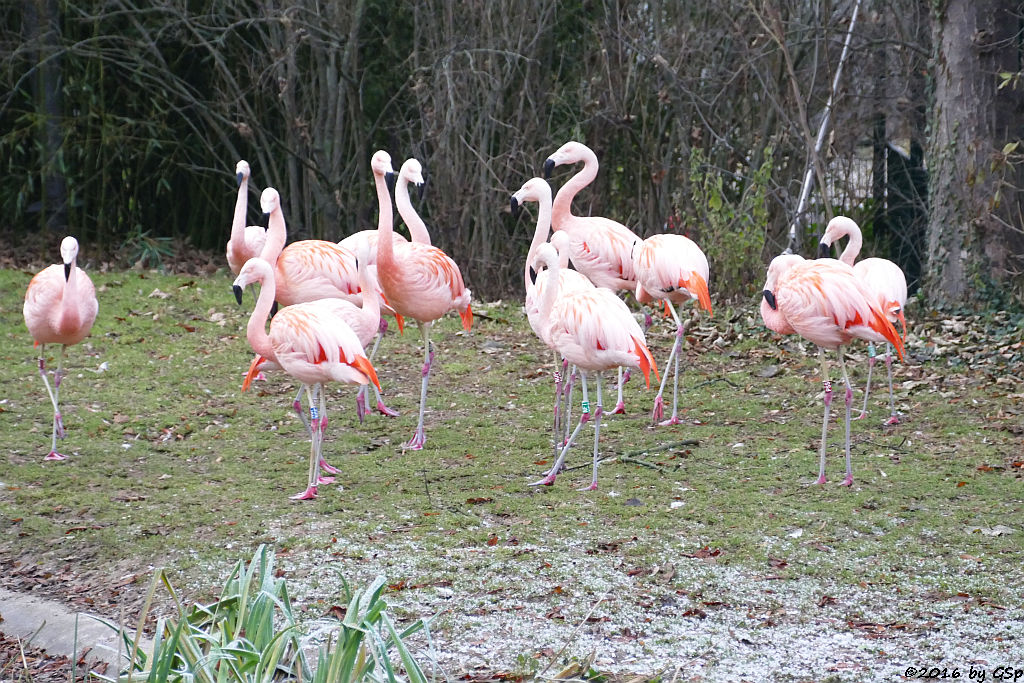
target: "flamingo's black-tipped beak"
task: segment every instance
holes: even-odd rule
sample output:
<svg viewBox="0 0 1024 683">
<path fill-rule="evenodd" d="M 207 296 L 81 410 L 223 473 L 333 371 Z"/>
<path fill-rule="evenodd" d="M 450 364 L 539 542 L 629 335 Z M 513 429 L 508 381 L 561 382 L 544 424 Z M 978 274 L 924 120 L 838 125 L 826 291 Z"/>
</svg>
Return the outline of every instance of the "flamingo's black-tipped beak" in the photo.
<svg viewBox="0 0 1024 683">
<path fill-rule="evenodd" d="M 69 279 L 71 271 L 72 265 L 72 264 L 65 263 L 64 265 L 64 269 L 65 279 Z"/>
<path fill-rule="evenodd" d="M 393 193 L 395 189 L 397 179 L 397 175 L 392 171 L 385 174 L 385 179 L 389 192 Z"/>
<path fill-rule="evenodd" d="M 244 178 L 243 173 L 239 172 L 240 173 L 236 173 L 236 184 L 240 186 L 243 181 Z"/>
<path fill-rule="evenodd" d="M 242 304 L 243 296 L 243 288 L 238 285 L 233 285 L 232 289 L 237 302 L 240 306 Z"/>
<path fill-rule="evenodd" d="M 763 296 L 765 300 L 773 311 L 777 309 L 777 305 L 776 298 L 773 292 L 769 290 L 763 290 Z"/>
<path fill-rule="evenodd" d="M 831 246 L 820 242 L 818 246 L 817 254 L 817 258 L 827 258 L 831 256 Z"/>
<path fill-rule="evenodd" d="M 529 270 L 529 275 L 531 283 L 536 283 L 538 273 L 531 264 Z"/>
<path fill-rule="evenodd" d="M 555 161 L 549 158 L 545 160 L 543 167 L 543 175 L 544 179 L 549 179 L 554 167 L 555 167 Z"/>
<path fill-rule="evenodd" d="M 424 182 L 417 184 L 418 194 L 418 202 L 422 202 L 425 195 L 426 181 L 425 179 Z"/>
<path fill-rule="evenodd" d="M 513 196 L 510 201 L 510 205 L 511 213 L 513 217 L 518 218 L 521 211 L 521 204 L 519 204 L 518 200 Z"/>
</svg>

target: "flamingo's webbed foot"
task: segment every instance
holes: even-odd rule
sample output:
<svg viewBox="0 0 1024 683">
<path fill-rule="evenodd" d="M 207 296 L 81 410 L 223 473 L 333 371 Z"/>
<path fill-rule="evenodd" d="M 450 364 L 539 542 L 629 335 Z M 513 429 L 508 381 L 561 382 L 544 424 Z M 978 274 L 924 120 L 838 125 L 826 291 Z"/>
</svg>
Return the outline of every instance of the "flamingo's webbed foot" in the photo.
<svg viewBox="0 0 1024 683">
<path fill-rule="evenodd" d="M 618 401 L 611 413 L 609 414 L 625 414 L 625 406 L 623 401 Z"/>
<path fill-rule="evenodd" d="M 576 490 L 584 492 L 590 491 L 594 491 L 598 489 L 598 485 L 596 480 L 593 480 L 589 486 L 582 488 Z"/>
<path fill-rule="evenodd" d="M 681 424 L 681 421 L 677 415 L 673 415 L 668 419 L 664 420 L 660 422 L 658 422 L 658 426 L 667 426 Z"/>
<path fill-rule="evenodd" d="M 820 485 L 824 485 L 826 482 L 826 478 L 824 474 L 821 474 L 815 482 L 815 484 Z"/>
<path fill-rule="evenodd" d="M 848 487 L 852 486 L 853 480 L 852 473 L 848 473 L 839 485 Z"/>
<path fill-rule="evenodd" d="M 900 420 L 898 415 L 894 414 L 887 419 L 884 424 L 890 426 L 900 424 Z"/>
<path fill-rule="evenodd" d="M 53 449 L 49 454 L 44 457 L 44 460 L 51 461 L 62 461 L 67 459 L 67 456 L 60 453 Z"/>
<path fill-rule="evenodd" d="M 424 447 L 426 440 L 425 431 L 419 427 L 409 441 L 405 442 L 402 446 L 403 450 L 420 450 Z"/>
<path fill-rule="evenodd" d="M 549 486 L 553 485 L 556 479 L 556 473 L 550 473 L 543 478 L 527 485 L 532 486 Z"/>
<path fill-rule="evenodd" d="M 664 403 L 663 396 L 660 394 L 656 396 L 651 418 L 652 420 L 652 424 L 657 423 L 663 418 L 664 410 Z"/>
<path fill-rule="evenodd" d="M 398 417 L 400 413 L 384 404 L 382 400 L 378 400 L 376 408 L 377 408 L 378 412 L 385 416 L 390 417 Z"/>
<path fill-rule="evenodd" d="M 319 461 L 319 465 L 320 469 L 321 469 L 329 474 L 336 474 L 341 473 L 339 469 L 329 464 L 325 459 L 321 458 Z"/>
<path fill-rule="evenodd" d="M 311 485 L 304 491 L 294 495 L 290 496 L 290 500 L 311 500 L 317 498 L 317 486 Z"/>
<path fill-rule="evenodd" d="M 863 411 L 857 416 L 852 418 L 852 420 L 856 421 L 857 420 L 861 420 L 865 418 L 867 414 L 867 411 Z"/>
<path fill-rule="evenodd" d="M 317 484 L 320 485 L 327 485 L 335 483 L 335 478 L 332 476 L 321 476 L 318 477 Z"/>
</svg>

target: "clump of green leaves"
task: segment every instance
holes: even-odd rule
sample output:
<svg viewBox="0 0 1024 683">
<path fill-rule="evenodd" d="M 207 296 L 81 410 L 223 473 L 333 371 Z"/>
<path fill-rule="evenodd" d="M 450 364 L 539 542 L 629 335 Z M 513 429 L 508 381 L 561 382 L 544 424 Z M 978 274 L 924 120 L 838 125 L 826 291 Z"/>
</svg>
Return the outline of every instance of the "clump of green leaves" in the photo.
<svg viewBox="0 0 1024 683">
<path fill-rule="evenodd" d="M 695 239 L 706 255 L 713 269 L 712 278 L 716 284 L 714 291 L 724 295 L 751 294 L 760 282 L 760 275 L 763 271 L 761 253 L 769 220 L 767 198 L 773 162 L 772 148 L 766 148 L 762 165 L 756 169 L 740 169 L 731 175 L 711 168 L 704 152 L 696 147 L 690 154 L 690 176 L 691 196 L 699 227 Z M 730 291 L 721 291 L 721 286 L 729 287 Z"/>
<path fill-rule="evenodd" d="M 380 575 L 365 590 L 348 594 L 348 606 L 337 638 L 319 650 L 317 668 L 312 670 L 301 646 L 299 628 L 293 614 L 285 580 L 276 576 L 273 552 L 260 545 L 249 565 L 240 560 L 231 572 L 217 600 L 207 605 L 198 604 L 185 608 L 163 569 L 159 570 L 153 580 L 134 639 L 121 630 L 129 655 L 129 667 L 115 678 L 100 677 L 112 683 L 132 681 L 165 682 L 231 683 L 300 680 L 315 683 L 360 681 L 425 682 L 427 677 L 403 640 L 420 631 L 427 631 L 427 622 L 420 618 L 399 633 L 386 611 L 388 606 L 382 595 L 386 582 Z M 158 619 L 151 655 L 140 648 L 141 630 L 157 587 L 164 585 L 176 606 L 177 616 Z M 104 620 L 112 629 L 118 627 Z"/>
</svg>

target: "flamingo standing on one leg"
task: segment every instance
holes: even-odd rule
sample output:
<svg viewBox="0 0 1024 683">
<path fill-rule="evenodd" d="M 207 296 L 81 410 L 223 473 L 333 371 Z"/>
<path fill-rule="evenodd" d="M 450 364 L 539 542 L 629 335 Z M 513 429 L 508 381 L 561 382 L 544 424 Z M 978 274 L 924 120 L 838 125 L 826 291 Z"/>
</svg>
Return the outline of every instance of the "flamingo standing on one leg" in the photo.
<svg viewBox="0 0 1024 683">
<path fill-rule="evenodd" d="M 583 275 L 577 271 L 566 268 L 567 253 L 565 257 L 566 263 L 562 263 L 562 254 L 558 254 L 561 267 L 553 270 L 546 269 L 538 273 L 535 280 L 531 276 L 531 271 L 538 249 L 546 242 L 550 228 L 552 197 L 550 186 L 543 178 L 533 178 L 525 183 L 511 198 L 511 212 L 517 216 L 523 201 L 538 201 L 538 213 L 535 231 L 524 268 L 525 306 L 528 320 L 535 333 L 554 353 L 555 381 L 556 386 L 554 410 L 554 446 L 556 450 L 556 457 L 564 442 L 560 437 L 560 403 L 562 392 L 562 378 L 568 364 L 562 360 L 549 335 L 547 321 L 541 317 L 540 302 L 550 277 L 554 275 L 558 277 L 558 287 L 561 292 L 570 291 L 580 288 L 593 288 L 593 284 Z"/>
<path fill-rule="evenodd" d="M 425 444 L 424 415 L 429 375 L 433 360 L 433 353 L 429 338 L 430 324 L 452 310 L 459 311 L 464 328 L 468 331 L 472 326 L 471 291 L 465 287 L 461 273 L 455 261 L 437 247 L 414 242 L 400 243 L 392 240 L 393 220 L 382 220 L 379 226 L 377 262 L 378 278 L 387 301 L 397 313 L 417 321 L 422 333 L 425 359 L 423 364 L 418 424 L 413 435 L 403 448 L 418 450 Z M 376 178 L 381 179 L 394 173 L 388 153 L 380 149 L 373 156 L 370 164 Z M 390 217 L 390 197 L 386 183 L 376 182 L 381 207 L 387 205 Z"/>
<path fill-rule="evenodd" d="M 37 273 L 30 282 L 25 295 L 23 311 L 26 326 L 40 349 L 38 368 L 51 400 L 54 412 L 51 448 L 45 460 L 63 460 L 67 457 L 56 450 L 57 437 L 66 438 L 59 406 L 59 390 L 63 378 L 62 367 L 67 347 L 78 343 L 88 336 L 98 311 L 98 304 L 91 278 L 75 264 L 79 247 L 76 238 L 67 235 L 62 242 L 60 248 L 63 265 L 54 264 Z M 45 344 L 62 344 L 52 390 L 48 381 L 45 365 Z"/>
<path fill-rule="evenodd" d="M 684 327 L 672 304 L 695 300 L 711 315 L 712 311 L 708 287 L 709 269 L 707 258 L 699 247 L 686 236 L 675 234 L 658 234 L 637 243 L 633 253 L 633 263 L 637 278 L 636 297 L 642 303 L 655 299 L 664 300 L 677 326 L 676 336 L 661 383 L 652 413 L 652 422 L 662 425 L 678 424 L 678 392 L 679 354 Z M 675 358 L 672 416 L 667 420 L 659 422 L 663 415 L 663 393 L 668 374 L 667 369 Z"/>
<path fill-rule="evenodd" d="M 596 178 L 599 166 L 596 154 L 587 146 L 575 140 L 566 143 L 544 161 L 544 175 L 546 179 L 557 165 L 584 163 L 584 167 L 563 184 L 553 200 L 551 228 L 556 231 L 564 231 L 569 234 L 569 255 L 574 267 L 588 277 L 595 286 L 606 288 L 615 292 L 622 290 L 635 291 L 636 277 L 631 256 L 632 246 L 640 237 L 619 222 L 603 217 L 572 215 L 571 204 L 576 194 Z M 617 402 L 612 414 L 623 413 L 625 409 L 622 392 L 623 383 L 628 380 L 628 373 L 624 379 L 620 369 L 619 374 Z"/>
<path fill-rule="evenodd" d="M 586 373 L 595 372 L 597 379 L 597 404 L 593 415 L 595 432 L 592 479 L 586 490 L 596 490 L 600 425 L 603 413 L 602 372 L 611 368 L 624 366 L 641 369 L 648 386 L 651 369 L 658 376 L 656 364 L 646 345 L 643 332 L 623 301 L 609 290 L 597 287 L 565 292 L 559 292 L 558 256 L 551 244 L 542 244 L 537 251 L 536 262 L 551 271 L 540 306 L 540 317 L 548 322 L 547 336 L 558 351 L 580 370 L 583 395 L 583 411 L 579 421 L 552 467 L 544 477 L 531 485 L 553 485 L 569 450 L 583 425 L 591 419 Z"/>
<path fill-rule="evenodd" d="M 846 475 L 841 485 L 849 486 L 853 483 L 850 449 L 850 426 L 852 390 L 844 362 L 843 347 L 854 339 L 892 343 L 902 359 L 903 342 L 881 308 L 875 302 L 873 294 L 848 265 L 832 259 L 806 261 L 798 255 L 782 255 L 775 258 L 769 266 L 760 309 L 761 315 L 767 327 L 781 334 L 796 334 L 818 345 L 822 376 L 825 392 L 818 484 L 825 483 L 825 459 L 827 431 L 832 395 L 832 390 L 824 349 L 836 350 L 846 388 L 845 399 L 845 443 Z"/>
<path fill-rule="evenodd" d="M 905 341 L 907 328 L 904 313 L 907 296 L 907 285 L 905 275 L 898 265 L 887 259 L 873 257 L 856 261 L 863 243 L 862 233 L 856 222 L 846 216 L 835 216 L 828 224 L 819 244 L 819 256 L 828 256 L 834 243 L 845 236 L 850 239 L 838 259 L 851 266 L 875 294 L 876 301 L 893 324 L 899 321 L 901 328 L 901 338 Z M 885 424 L 892 425 L 900 423 L 894 403 L 892 373 L 892 347 L 887 342 L 885 360 L 888 376 L 890 415 Z M 874 345 L 869 343 L 869 369 L 861 415 L 854 419 L 863 419 L 866 415 L 872 373 L 876 360 Z"/>
<path fill-rule="evenodd" d="M 238 186 L 238 193 L 232 222 L 231 235 L 226 247 L 226 256 L 231 272 L 236 275 L 247 260 L 260 254 L 266 241 L 266 229 L 258 225 L 246 225 L 248 193 L 248 183 L 251 171 L 248 162 L 241 160 L 236 164 L 236 179 Z"/>
<path fill-rule="evenodd" d="M 276 284 L 273 270 L 267 262 L 256 257 L 245 264 L 233 284 L 236 298 L 240 304 L 244 287 L 254 282 L 260 282 L 260 294 L 250 319 L 247 336 L 258 356 L 273 358 L 282 369 L 301 383 L 309 401 L 312 433 L 307 489 L 291 497 L 297 501 L 317 498 L 318 485 L 333 482 L 332 478 L 321 477 L 322 445 L 326 414 L 323 384 L 331 380 L 352 384 L 378 383 L 376 373 L 354 331 L 338 316 L 333 299 L 301 303 L 283 308 L 272 318 L 269 335 L 264 329 L 274 298 Z M 250 369 L 250 377 L 256 370 L 255 360 Z"/>
</svg>

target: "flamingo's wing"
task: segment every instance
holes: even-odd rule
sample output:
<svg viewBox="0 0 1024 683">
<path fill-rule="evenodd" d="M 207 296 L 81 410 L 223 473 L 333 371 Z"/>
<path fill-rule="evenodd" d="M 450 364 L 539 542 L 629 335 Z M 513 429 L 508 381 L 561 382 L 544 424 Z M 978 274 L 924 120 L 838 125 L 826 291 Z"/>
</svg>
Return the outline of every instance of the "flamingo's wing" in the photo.
<svg viewBox="0 0 1024 683">
<path fill-rule="evenodd" d="M 333 288 L 344 294 L 357 295 L 360 291 L 354 253 L 335 243 L 318 240 L 308 240 L 292 244 L 282 252 L 278 260 L 278 269 L 286 271 L 290 280 L 294 282 L 302 282 L 304 288 Z"/>
<path fill-rule="evenodd" d="M 666 234 L 652 236 L 636 247 L 633 256 L 637 279 L 648 293 L 661 295 L 658 298 L 669 298 L 672 292 L 684 290 L 706 310 L 712 312 L 708 286 L 709 274 L 709 266 L 706 256 L 694 242 L 682 235 Z"/>
<path fill-rule="evenodd" d="M 633 245 L 638 239 L 634 233 L 624 226 L 612 220 L 601 217 L 573 217 L 569 245 L 571 259 L 575 268 L 597 283 L 610 279 L 632 281 L 636 279 L 632 258 Z"/>
<path fill-rule="evenodd" d="M 288 373 L 301 376 L 292 369 L 316 367 L 332 375 L 345 369 L 335 366 L 347 366 L 365 374 L 367 380 L 374 382 L 379 387 L 375 371 L 367 359 L 363 347 L 355 333 L 345 322 L 338 317 L 329 305 L 318 305 L 322 302 L 310 302 L 283 308 L 272 320 L 269 336 L 279 363 Z M 349 381 L 342 376 L 337 376 L 338 381 Z"/>
</svg>

